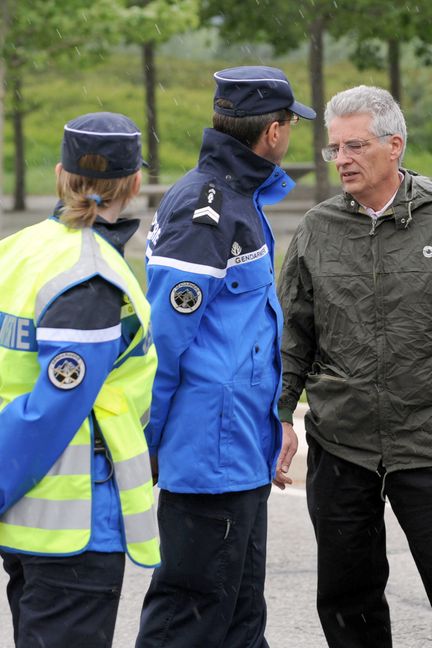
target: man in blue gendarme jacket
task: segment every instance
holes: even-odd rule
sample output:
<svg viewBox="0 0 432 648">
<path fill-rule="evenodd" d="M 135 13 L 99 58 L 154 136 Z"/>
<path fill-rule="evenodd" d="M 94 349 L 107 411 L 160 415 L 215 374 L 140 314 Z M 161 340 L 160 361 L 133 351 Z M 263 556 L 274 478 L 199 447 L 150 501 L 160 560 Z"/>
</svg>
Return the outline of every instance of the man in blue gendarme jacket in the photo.
<svg viewBox="0 0 432 648">
<path fill-rule="evenodd" d="M 295 101 L 290 84 L 280 69 L 259 66 L 225 69 L 214 75 L 217 86 L 214 104 L 213 129 L 205 130 L 198 166 L 174 185 L 163 198 L 148 236 L 147 265 L 154 337 L 159 359 L 147 439 L 161 490 L 159 501 L 162 566 L 156 570 L 144 602 L 137 648 L 267 648 L 264 636 L 266 613 L 264 596 L 267 514 L 267 501 L 272 480 L 283 489 L 291 481 L 287 474 L 298 441 L 288 425 L 283 431 L 277 414 L 281 369 L 279 346 L 282 318 L 275 291 L 273 262 L 274 240 L 262 206 L 282 200 L 295 184 L 279 166 L 288 146 L 292 124 L 300 118 L 314 119 L 315 111 Z"/>
</svg>

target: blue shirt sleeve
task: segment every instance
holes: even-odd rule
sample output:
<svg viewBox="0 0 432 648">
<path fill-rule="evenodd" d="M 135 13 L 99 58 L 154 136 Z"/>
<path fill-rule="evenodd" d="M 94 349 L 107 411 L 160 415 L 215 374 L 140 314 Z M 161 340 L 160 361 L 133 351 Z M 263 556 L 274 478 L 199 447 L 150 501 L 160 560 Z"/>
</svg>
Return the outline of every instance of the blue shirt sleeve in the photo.
<svg viewBox="0 0 432 648">
<path fill-rule="evenodd" d="M 101 282 L 106 285 L 93 286 L 83 285 L 72 289 L 59 298 L 43 316 L 37 327 L 39 374 L 32 391 L 16 398 L 0 412 L 0 515 L 42 479 L 70 442 L 82 423 L 91 411 L 96 397 L 120 352 L 121 331 L 120 326 L 121 293 L 117 289 L 98 278 L 96 283 Z M 105 298 L 95 303 L 95 297 Z"/>
<path fill-rule="evenodd" d="M 147 254 L 148 299 L 151 305 L 152 330 L 158 355 L 158 367 L 153 388 L 150 422 L 144 430 L 151 455 L 156 454 L 170 410 L 171 404 L 181 379 L 181 357 L 197 336 L 202 319 L 205 315 L 208 305 L 223 287 L 229 248 L 226 242 L 227 236 L 215 227 L 192 223 L 193 208 L 189 206 L 170 214 L 167 219 L 165 212 L 154 219 L 152 229 L 149 235 Z"/>
</svg>

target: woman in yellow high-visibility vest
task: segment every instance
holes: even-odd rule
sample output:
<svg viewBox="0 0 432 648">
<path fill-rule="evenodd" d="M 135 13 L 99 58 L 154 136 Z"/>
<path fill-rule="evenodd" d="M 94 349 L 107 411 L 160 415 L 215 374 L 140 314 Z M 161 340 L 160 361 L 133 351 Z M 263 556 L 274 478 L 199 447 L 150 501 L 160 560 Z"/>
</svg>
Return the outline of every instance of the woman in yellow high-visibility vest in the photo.
<svg viewBox="0 0 432 648">
<path fill-rule="evenodd" d="M 111 646 L 123 577 L 125 552 L 137 563 L 154 567 L 160 560 L 153 504 L 152 477 L 143 427 L 147 421 L 157 360 L 150 327 L 150 309 L 138 283 L 124 259 L 123 248 L 140 223 L 136 220 L 118 219 L 122 210 L 140 189 L 142 163 L 140 131 L 126 116 L 112 113 L 91 113 L 69 121 L 64 130 L 61 162 L 56 167 L 59 201 L 51 217 L 0 242 L 0 551 L 9 580 L 7 592 L 13 621 L 16 648 L 85 648 L 107 648 Z"/>
</svg>

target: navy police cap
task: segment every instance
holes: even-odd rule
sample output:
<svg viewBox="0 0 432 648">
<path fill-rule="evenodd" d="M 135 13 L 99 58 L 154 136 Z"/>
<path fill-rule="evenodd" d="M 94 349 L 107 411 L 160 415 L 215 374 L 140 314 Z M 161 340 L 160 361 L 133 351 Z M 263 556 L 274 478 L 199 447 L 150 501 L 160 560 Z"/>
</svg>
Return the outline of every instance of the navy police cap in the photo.
<svg viewBox="0 0 432 648">
<path fill-rule="evenodd" d="M 63 168 L 68 172 L 89 177 L 102 178 L 114 178 L 125 177 L 133 174 L 146 164 L 143 160 L 141 148 L 141 133 L 135 123 L 124 115 L 110 112 L 99 112 L 82 115 L 68 122 L 64 127 L 61 158 Z M 80 167 L 80 159 L 87 154 L 103 156 L 107 162 L 107 167 L 104 171 Z"/>
<path fill-rule="evenodd" d="M 216 72 L 214 76 L 217 86 L 214 99 L 214 110 L 218 113 L 235 117 L 239 117 L 266 114 L 282 109 L 287 109 L 305 119 L 313 119 L 317 116 L 313 109 L 296 101 L 289 81 L 280 69 L 266 66 L 241 66 L 239 67 L 229 68 Z M 227 99 L 233 104 L 232 108 L 217 106 L 217 99 Z"/>
</svg>

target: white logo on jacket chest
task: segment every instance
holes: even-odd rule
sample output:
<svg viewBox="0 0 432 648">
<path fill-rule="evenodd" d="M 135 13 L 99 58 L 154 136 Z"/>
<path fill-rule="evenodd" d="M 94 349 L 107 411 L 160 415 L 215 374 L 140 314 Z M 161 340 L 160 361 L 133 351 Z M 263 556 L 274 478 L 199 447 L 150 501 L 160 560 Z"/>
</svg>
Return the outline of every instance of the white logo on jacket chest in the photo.
<svg viewBox="0 0 432 648">
<path fill-rule="evenodd" d="M 423 248 L 423 255 L 427 258 L 431 258 L 432 256 L 432 246 L 430 245 L 428 245 Z"/>
<path fill-rule="evenodd" d="M 157 217 L 157 212 L 156 212 L 153 218 L 151 225 L 150 230 L 148 234 L 147 239 L 151 241 L 153 244 L 155 246 L 160 236 L 161 230 Z"/>
<path fill-rule="evenodd" d="M 231 253 L 235 256 L 241 255 L 240 254 L 243 248 L 237 242 L 233 242 L 231 249 Z"/>
</svg>

